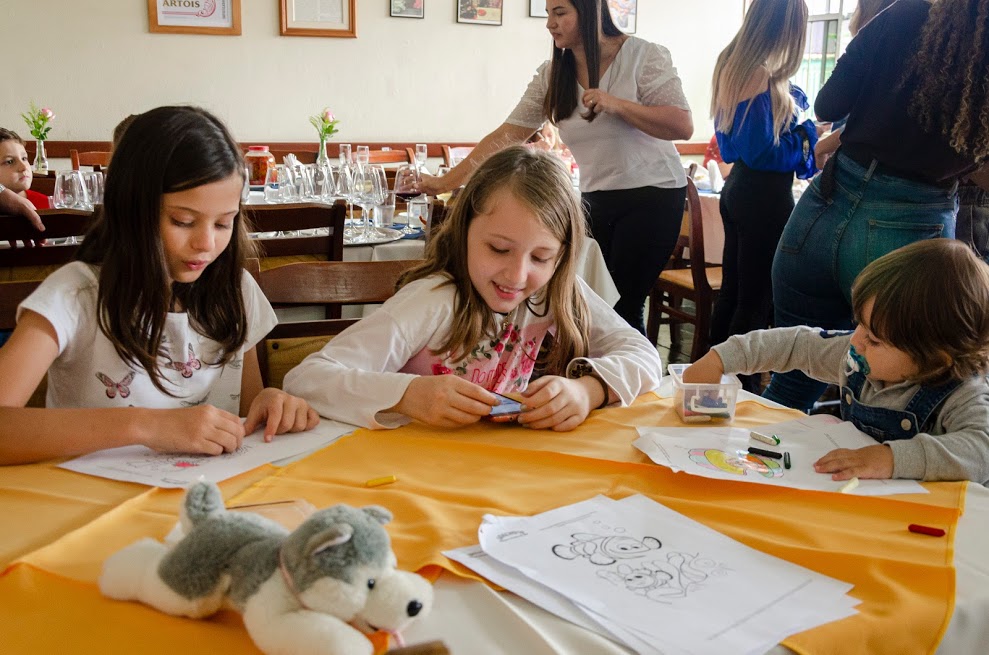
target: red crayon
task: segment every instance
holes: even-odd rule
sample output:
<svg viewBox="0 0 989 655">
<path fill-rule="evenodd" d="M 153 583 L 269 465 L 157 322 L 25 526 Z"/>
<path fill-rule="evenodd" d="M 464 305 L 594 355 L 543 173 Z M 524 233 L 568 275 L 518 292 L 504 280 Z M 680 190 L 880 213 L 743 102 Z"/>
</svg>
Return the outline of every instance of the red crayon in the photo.
<svg viewBox="0 0 989 655">
<path fill-rule="evenodd" d="M 941 537 L 945 535 L 945 530 L 939 528 L 915 524 L 911 524 L 907 527 L 909 531 L 914 533 L 923 534 L 936 537 Z"/>
</svg>

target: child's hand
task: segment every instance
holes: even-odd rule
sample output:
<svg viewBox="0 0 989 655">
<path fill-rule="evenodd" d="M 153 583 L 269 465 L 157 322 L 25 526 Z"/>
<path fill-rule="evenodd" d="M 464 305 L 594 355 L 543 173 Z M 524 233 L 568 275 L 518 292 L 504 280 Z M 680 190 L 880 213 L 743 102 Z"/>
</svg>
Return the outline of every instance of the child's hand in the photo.
<svg viewBox="0 0 989 655">
<path fill-rule="evenodd" d="M 892 477 L 894 463 L 892 449 L 882 444 L 864 447 L 859 449 L 837 449 L 830 452 L 814 463 L 814 470 L 819 473 L 831 473 L 833 481 L 846 480 L 856 477 L 864 479 L 888 479 Z"/>
<path fill-rule="evenodd" d="M 169 453 L 188 453 L 216 455 L 237 450 L 240 446 L 246 433 L 240 419 L 231 413 L 206 404 L 194 407 L 169 410 L 153 410 L 153 419 L 149 421 L 151 433 L 141 443 L 158 452 Z"/>
<path fill-rule="evenodd" d="M 550 428 L 556 431 L 569 431 L 580 425 L 587 417 L 592 410 L 600 405 L 607 391 L 597 379 L 591 376 L 586 376 L 576 379 L 569 379 L 557 376 L 544 376 L 531 383 L 523 393 L 525 410 L 520 414 L 518 422 L 528 427 L 539 429 Z"/>
<path fill-rule="evenodd" d="M 475 423 L 488 414 L 498 401 L 494 395 L 477 385 L 453 375 L 435 375 L 431 376 L 419 376 L 411 382 L 401 400 L 392 409 L 420 422 L 437 427 L 457 427 Z"/>
<path fill-rule="evenodd" d="M 721 378 L 724 372 L 723 363 L 719 356 L 715 351 L 711 350 L 704 356 L 684 370 L 682 374 L 682 381 L 685 383 L 704 383 L 717 384 L 721 382 Z"/>
<path fill-rule="evenodd" d="M 252 401 L 244 426 L 245 434 L 251 434 L 260 424 L 265 423 L 264 438 L 265 442 L 270 442 L 274 435 L 289 432 L 300 432 L 314 428 L 319 423 L 319 415 L 303 399 L 290 395 L 279 389 L 269 387 L 262 390 Z"/>
</svg>

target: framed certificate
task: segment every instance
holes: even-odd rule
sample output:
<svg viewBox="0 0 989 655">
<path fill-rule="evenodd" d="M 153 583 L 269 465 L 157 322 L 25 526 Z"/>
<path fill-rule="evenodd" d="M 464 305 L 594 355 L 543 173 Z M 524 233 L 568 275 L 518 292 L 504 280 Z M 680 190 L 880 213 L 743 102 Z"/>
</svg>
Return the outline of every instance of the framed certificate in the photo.
<svg viewBox="0 0 989 655">
<path fill-rule="evenodd" d="M 287 36 L 314 36 L 348 38 L 356 38 L 356 0 L 280 0 L 280 34 Z"/>
<path fill-rule="evenodd" d="M 211 34 L 216 35 L 241 35 L 241 0 L 147 0 L 149 16 L 149 31 L 155 33 Z"/>
</svg>

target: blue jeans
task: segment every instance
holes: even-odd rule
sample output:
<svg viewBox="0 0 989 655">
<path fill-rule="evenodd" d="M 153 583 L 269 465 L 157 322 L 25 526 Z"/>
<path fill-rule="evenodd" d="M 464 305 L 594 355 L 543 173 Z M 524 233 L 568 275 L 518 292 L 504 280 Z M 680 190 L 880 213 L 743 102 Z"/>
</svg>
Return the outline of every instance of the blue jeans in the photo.
<svg viewBox="0 0 989 655">
<path fill-rule="evenodd" d="M 984 190 L 973 184 L 964 184 L 959 187 L 959 208 L 956 227 L 956 238 L 965 242 L 985 261 L 989 262 L 989 191 Z"/>
<path fill-rule="evenodd" d="M 864 167 L 839 152 L 834 165 L 834 186 L 829 198 L 822 191 L 822 174 L 816 177 L 801 197 L 785 228 L 775 255 L 772 274 L 776 327 L 807 325 L 828 329 L 851 329 L 854 325 L 850 295 L 853 280 L 868 263 L 900 247 L 922 239 L 955 236 L 956 188 L 942 188 L 875 172 L 877 163 Z M 827 386 L 795 371 L 787 374 L 776 374 L 763 396 L 785 405 L 808 411 Z"/>
</svg>

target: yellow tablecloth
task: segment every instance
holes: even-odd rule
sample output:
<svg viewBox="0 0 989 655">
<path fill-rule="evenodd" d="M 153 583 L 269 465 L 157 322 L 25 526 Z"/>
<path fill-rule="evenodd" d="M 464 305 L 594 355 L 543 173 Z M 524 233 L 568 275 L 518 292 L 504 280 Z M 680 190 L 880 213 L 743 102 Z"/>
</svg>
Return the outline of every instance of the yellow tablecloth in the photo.
<svg viewBox="0 0 989 655">
<path fill-rule="evenodd" d="M 597 412 L 575 432 L 559 434 L 504 425 L 482 424 L 471 429 L 443 431 L 415 425 L 392 431 L 360 431 L 284 469 L 264 467 L 221 485 L 229 500 L 242 503 L 304 497 L 319 507 L 343 501 L 355 505 L 382 504 L 397 516 L 389 528 L 402 568 L 422 570 L 437 566 L 466 575 L 439 551 L 474 543 L 482 514 L 532 514 L 602 493 L 617 498 L 641 492 L 746 544 L 856 585 L 851 594 L 863 600 L 859 615 L 796 635 L 784 643 L 801 653 L 882 653 L 933 652 L 950 618 L 954 595 L 953 534 L 965 487 L 962 483 L 927 484 L 931 494 L 874 498 L 792 490 L 699 478 L 657 467 L 631 446 L 637 425 L 677 424 L 669 402 L 648 394 L 631 407 Z M 144 607 L 102 599 L 94 584 L 104 557 L 141 536 L 163 537 L 175 522 L 181 491 L 150 490 L 125 499 L 107 498 L 103 514 L 48 545 L 26 554 L 0 578 L 0 612 L 10 644 L 0 646 L 2 652 L 110 651 L 130 645 L 135 650 L 215 653 L 220 642 L 250 648 L 237 619 L 225 615 L 214 621 L 198 622 L 166 617 Z M 741 402 L 735 425 L 754 426 L 793 418 L 794 413 Z M 948 539 L 918 539 L 904 529 L 910 522 L 949 526 Z M 378 488 L 364 488 L 365 480 L 390 474 L 398 476 L 397 483 Z M 50 496 L 43 496 L 36 514 L 46 517 Z M 112 483 L 105 483 L 118 496 L 127 494 Z M 0 494 L 0 511 L 9 503 Z"/>
</svg>

